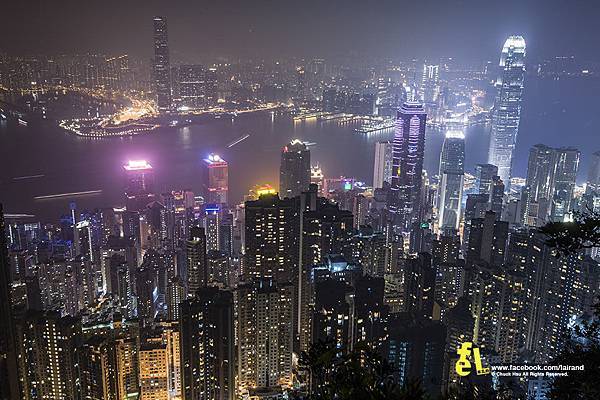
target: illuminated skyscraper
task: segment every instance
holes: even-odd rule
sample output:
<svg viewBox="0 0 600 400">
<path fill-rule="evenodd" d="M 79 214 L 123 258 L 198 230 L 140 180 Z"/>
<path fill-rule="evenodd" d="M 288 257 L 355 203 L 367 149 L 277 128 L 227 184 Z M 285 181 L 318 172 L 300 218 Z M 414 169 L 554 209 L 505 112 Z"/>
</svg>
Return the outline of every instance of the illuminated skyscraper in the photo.
<svg viewBox="0 0 600 400">
<path fill-rule="evenodd" d="M 10 286 L 11 282 L 10 263 L 8 255 L 7 245 L 2 204 L 0 204 L 0 382 L 0 399 L 20 399 L 17 371 L 17 361 L 15 343 L 15 334 L 12 316 Z"/>
<path fill-rule="evenodd" d="M 450 229 L 458 230 L 460 221 L 464 175 L 465 144 L 464 139 L 464 133 L 461 131 L 448 131 L 445 138 L 440 159 L 440 168 L 439 172 L 440 176 L 438 211 L 438 217 L 439 225 L 441 230 Z"/>
<path fill-rule="evenodd" d="M 479 194 L 489 194 L 491 191 L 493 177 L 498 175 L 498 167 L 494 165 L 490 164 L 477 164 L 475 171 L 475 178 L 476 176 L 475 186 Z"/>
<path fill-rule="evenodd" d="M 199 227 L 192 227 L 190 230 L 190 237 L 186 243 L 186 247 L 187 265 L 188 297 L 193 297 L 200 288 L 206 286 L 207 282 L 207 262 L 206 237 L 204 229 Z"/>
<path fill-rule="evenodd" d="M 234 385 L 235 356 L 234 349 L 234 322 L 233 299 L 231 292 L 225 291 L 212 287 L 206 287 L 198 291 L 195 298 L 182 302 L 180 319 L 182 374 L 182 390 L 185 399 L 215 399 L 232 400 L 235 394 Z"/>
<path fill-rule="evenodd" d="M 572 211 L 572 201 L 573 201 L 577 175 L 579 169 L 580 151 L 574 148 L 558 148 L 556 151 L 556 169 L 554 179 L 554 189 L 550 217 L 552 221 L 559 222 L 564 221 L 570 211 Z"/>
<path fill-rule="evenodd" d="M 510 36 L 504 44 L 499 64 L 501 71 L 496 83 L 497 93 L 492 114 L 492 123 L 488 162 L 498 167 L 498 174 L 505 184 L 510 182 L 513 155 L 518 133 L 520 119 L 525 70 L 525 62 L 526 46 L 524 38 L 520 36 Z"/>
<path fill-rule="evenodd" d="M 207 103 L 205 74 L 206 70 L 202 65 L 180 65 L 178 71 L 178 80 L 179 98 L 181 102 L 182 110 L 189 109 L 198 109 L 204 107 Z"/>
<path fill-rule="evenodd" d="M 227 204 L 228 198 L 228 163 L 216 154 L 211 154 L 204 160 L 207 170 L 207 202 L 218 204 Z"/>
<path fill-rule="evenodd" d="M 167 343 L 163 342 L 162 337 L 149 337 L 142 341 L 139 351 L 139 371 L 140 399 L 157 400 L 169 400 L 168 386 L 169 378 L 168 352 Z"/>
<path fill-rule="evenodd" d="M 307 145 L 299 140 L 295 139 L 284 147 L 281 154 L 280 175 L 280 194 L 281 198 L 292 198 L 301 194 L 301 192 L 308 190 L 311 180 L 310 151 L 308 150 Z"/>
<path fill-rule="evenodd" d="M 388 207 L 395 216 L 394 224 L 402 230 L 406 231 L 413 221 L 417 221 L 420 217 L 421 205 L 422 179 L 425 143 L 426 114 L 421 104 L 414 102 L 405 102 L 398 111 L 396 122 L 396 129 L 393 144 L 393 161 L 391 191 Z"/>
<path fill-rule="evenodd" d="M 145 160 L 130 160 L 127 164 L 123 166 L 125 173 L 125 184 L 126 206 L 129 211 L 140 211 L 147 205 L 154 200 L 155 196 L 154 191 L 154 174 L 152 166 Z"/>
<path fill-rule="evenodd" d="M 424 64 L 422 74 L 420 86 L 420 97 L 422 101 L 426 104 L 431 104 L 436 102 L 439 94 L 439 65 L 434 65 Z"/>
<path fill-rule="evenodd" d="M 238 308 L 237 336 L 238 340 L 238 385 L 241 390 L 263 389 L 277 387 L 291 388 L 292 382 L 293 318 L 293 309 L 294 289 L 291 284 L 277 284 L 270 278 L 256 280 L 252 282 L 238 287 L 236 292 Z"/>
<path fill-rule="evenodd" d="M 588 174 L 587 180 L 588 184 L 593 190 L 600 191 L 600 151 L 595 151 L 592 156 L 592 160 Z"/>
<path fill-rule="evenodd" d="M 172 99 L 170 74 L 171 76 L 168 42 L 167 23 L 165 17 L 157 16 L 153 18 L 154 28 L 154 76 L 157 105 L 159 112 L 170 112 Z"/>
<path fill-rule="evenodd" d="M 384 182 L 391 183 L 392 171 L 392 153 L 393 147 L 391 142 L 386 141 L 384 142 L 375 142 L 375 149 L 374 171 L 373 182 L 373 188 L 382 188 Z"/>
<path fill-rule="evenodd" d="M 220 250 L 221 212 L 220 207 L 216 204 L 206 204 L 205 207 L 205 212 L 204 225 L 206 236 L 206 241 L 207 251 L 215 251 Z"/>
</svg>

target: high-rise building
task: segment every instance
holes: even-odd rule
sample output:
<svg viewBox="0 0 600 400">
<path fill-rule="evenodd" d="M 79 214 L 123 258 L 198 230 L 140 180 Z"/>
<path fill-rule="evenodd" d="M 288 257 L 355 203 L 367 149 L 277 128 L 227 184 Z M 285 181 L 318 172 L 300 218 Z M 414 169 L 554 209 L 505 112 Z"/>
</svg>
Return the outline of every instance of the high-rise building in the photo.
<svg viewBox="0 0 600 400">
<path fill-rule="evenodd" d="M 293 328 L 293 310 L 294 288 L 289 284 L 278 284 L 269 278 L 255 280 L 250 283 L 239 286 L 236 291 L 238 310 L 237 332 L 238 346 L 238 386 L 240 390 L 250 392 L 251 396 L 254 389 L 263 389 L 277 387 L 289 388 L 292 384 L 292 357 L 294 333 Z"/>
<path fill-rule="evenodd" d="M 192 227 L 190 230 L 190 237 L 186 243 L 187 271 L 187 283 L 188 297 L 193 297 L 200 288 L 206 286 L 207 282 L 207 248 L 206 237 L 204 229 L 200 227 Z"/>
<path fill-rule="evenodd" d="M 510 36 L 504 44 L 499 62 L 500 74 L 495 84 L 497 92 L 492 113 L 492 123 L 488 162 L 498 167 L 498 174 L 503 181 L 508 184 L 511 178 L 512 160 L 519 127 L 524 83 L 526 46 L 524 38 L 520 36 Z"/>
<path fill-rule="evenodd" d="M 423 102 L 428 105 L 436 102 L 439 95 L 440 88 L 439 87 L 439 65 L 424 64 L 422 74 L 420 85 L 420 97 Z"/>
<path fill-rule="evenodd" d="M 405 102 L 397 113 L 395 137 L 393 143 L 393 159 L 391 193 L 388 207 L 394 216 L 394 225 L 405 231 L 410 227 L 412 223 L 420 219 L 423 165 L 424 157 L 426 120 L 427 116 L 421 104 L 414 102 Z"/>
<path fill-rule="evenodd" d="M 227 204 L 228 200 L 228 163 L 217 154 L 210 154 L 204 161 L 207 171 L 207 202 L 217 204 Z"/>
<path fill-rule="evenodd" d="M 179 100 L 181 104 L 179 109 L 185 110 L 190 109 L 199 109 L 203 107 L 207 104 L 205 73 L 205 68 L 201 65 L 181 65 L 178 69 L 178 88 Z"/>
<path fill-rule="evenodd" d="M 496 214 L 492 211 L 486 211 L 484 218 L 475 218 L 471 220 L 471 224 L 469 232 L 469 237 L 466 261 L 468 265 L 472 265 L 480 261 L 483 261 L 493 266 L 499 266 L 503 264 L 505 259 L 505 254 L 508 238 L 508 222 L 502 221 L 498 221 Z"/>
<path fill-rule="evenodd" d="M 159 337 L 153 337 L 145 338 L 140 345 L 138 356 L 139 380 L 140 388 L 140 399 L 157 400 L 169 400 L 169 363 L 167 343 L 165 343 L 159 335 Z"/>
<path fill-rule="evenodd" d="M 214 399 L 233 400 L 235 394 L 234 385 L 235 348 L 233 298 L 232 293 L 213 287 L 204 287 L 197 292 L 195 298 L 182 302 L 180 319 L 182 384 L 183 399 Z"/>
<path fill-rule="evenodd" d="M 154 78 L 156 94 L 156 101 L 159 112 L 170 112 L 172 104 L 171 81 L 171 77 L 170 60 L 168 44 L 167 22 L 165 17 L 157 16 L 153 18 L 154 28 Z"/>
<path fill-rule="evenodd" d="M 70 317 L 61 318 L 58 312 L 29 311 L 17 319 L 15 328 L 18 357 L 18 368 L 22 390 L 22 399 L 62 399 L 73 400 L 78 398 L 77 377 L 77 356 L 78 340 L 81 333 L 81 325 L 77 319 Z"/>
<path fill-rule="evenodd" d="M 215 251 L 220 250 L 220 246 L 221 216 L 221 207 L 217 204 L 206 204 L 205 207 L 204 229 L 205 229 L 207 245 L 207 251 Z"/>
<path fill-rule="evenodd" d="M 393 151 L 392 143 L 388 141 L 382 142 L 375 142 L 375 149 L 374 171 L 373 180 L 373 188 L 383 188 L 384 182 L 391 183 L 392 171 L 392 149 Z"/>
<path fill-rule="evenodd" d="M 592 159 L 588 173 L 587 180 L 588 185 L 594 190 L 600 192 L 600 151 L 597 151 L 592 154 Z"/>
<path fill-rule="evenodd" d="M 297 203 L 294 199 L 282 199 L 276 194 L 262 194 L 258 200 L 245 202 L 245 265 L 244 276 L 249 277 L 273 277 L 279 282 L 291 282 L 297 272 L 299 227 Z"/>
<path fill-rule="evenodd" d="M 475 188 L 477 189 L 477 193 L 482 194 L 490 194 L 493 180 L 493 177 L 498 175 L 498 167 L 494 165 L 490 164 L 477 164 L 476 166 L 475 175 L 476 179 L 475 184 Z"/>
<path fill-rule="evenodd" d="M 449 229 L 457 230 L 459 228 L 462 204 L 462 198 L 464 179 L 464 168 L 465 150 L 464 133 L 461 131 L 448 131 L 445 138 L 440 159 L 440 168 L 439 172 L 440 178 L 438 210 L 438 216 L 439 226 L 442 231 Z"/>
<path fill-rule="evenodd" d="M 308 190 L 311 180 L 310 152 L 306 144 L 296 138 L 284 147 L 281 154 L 280 175 L 280 194 L 281 198 L 292 198 L 298 196 L 304 191 Z"/>
<path fill-rule="evenodd" d="M 522 222 L 526 225 L 540 227 L 550 220 L 563 221 L 565 217 L 571 210 L 571 205 L 574 195 L 574 191 L 579 164 L 580 151 L 573 148 L 553 148 L 539 144 L 531 147 L 529 157 L 526 184 L 522 192 L 521 203 Z"/>
<path fill-rule="evenodd" d="M 499 176 L 494 176 L 492 179 L 492 183 L 491 190 L 489 194 L 489 199 L 488 201 L 490 210 L 496 213 L 496 218 L 500 219 L 502 216 L 504 201 L 505 184 L 504 183 Z"/>
<path fill-rule="evenodd" d="M 154 172 L 152 166 L 145 160 L 130 160 L 127 164 L 123 166 L 125 173 L 125 187 L 126 205 L 128 211 L 139 211 L 143 209 L 154 200 L 155 196 L 154 177 Z"/>
<path fill-rule="evenodd" d="M 19 388 L 17 369 L 17 359 L 15 337 L 14 323 L 12 313 L 10 288 L 11 284 L 11 273 L 5 232 L 4 217 L 2 205 L 0 203 L 0 380 L 2 383 L 0 386 L 0 398 L 14 400 L 21 398 Z"/>
</svg>

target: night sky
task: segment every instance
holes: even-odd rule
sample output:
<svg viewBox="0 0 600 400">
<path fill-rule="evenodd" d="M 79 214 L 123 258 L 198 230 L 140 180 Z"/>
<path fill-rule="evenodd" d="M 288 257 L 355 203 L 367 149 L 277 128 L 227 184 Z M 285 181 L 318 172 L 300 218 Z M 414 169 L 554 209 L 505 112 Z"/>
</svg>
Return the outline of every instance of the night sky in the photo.
<svg viewBox="0 0 600 400">
<path fill-rule="evenodd" d="M 559 55 L 574 55 L 583 60 L 598 60 L 600 56 L 600 26 L 597 22 L 600 6 L 597 1 L 571 0 L 521 1 L 419 0 L 410 1 L 324 0 L 319 1 L 265 0 L 212 1 L 188 0 L 28 0 L 3 1 L 0 29 L 0 49 L 12 54 L 101 52 L 109 54 L 126 53 L 146 58 L 151 56 L 151 16 L 164 15 L 168 17 L 173 59 L 183 61 L 194 61 L 219 56 L 276 58 L 280 56 L 333 57 L 352 55 L 398 59 L 451 56 L 467 61 L 496 60 L 503 41 L 510 34 L 522 34 L 526 37 L 530 59 Z"/>
</svg>

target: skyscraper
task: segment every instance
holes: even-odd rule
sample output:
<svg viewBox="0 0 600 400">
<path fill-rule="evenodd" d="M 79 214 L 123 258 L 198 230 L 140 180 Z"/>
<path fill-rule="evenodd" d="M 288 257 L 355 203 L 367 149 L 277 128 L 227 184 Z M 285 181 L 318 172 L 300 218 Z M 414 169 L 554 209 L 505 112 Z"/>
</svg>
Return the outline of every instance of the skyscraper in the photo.
<svg viewBox="0 0 600 400">
<path fill-rule="evenodd" d="M 554 178 L 554 186 L 550 217 L 552 221 L 561 222 L 565 220 L 565 218 L 572 209 L 571 205 L 573 201 L 577 175 L 579 169 L 580 151 L 574 148 L 558 148 L 556 151 L 556 168 Z"/>
<path fill-rule="evenodd" d="M 217 154 L 210 154 L 204 161 L 207 171 L 207 203 L 223 204 L 227 204 L 228 198 L 228 163 Z"/>
<path fill-rule="evenodd" d="M 423 102 L 428 105 L 436 102 L 439 94 L 439 65 L 424 64 L 422 74 L 420 86 L 420 97 Z"/>
<path fill-rule="evenodd" d="M 207 282 L 207 248 L 206 237 L 204 229 L 200 227 L 192 227 L 190 230 L 190 237 L 186 243 L 187 269 L 188 293 L 188 297 L 193 297 L 200 288 L 206 286 Z"/>
<path fill-rule="evenodd" d="M 21 398 L 19 390 L 19 386 L 17 372 L 17 360 L 15 344 L 15 333 L 11 307 L 11 296 L 10 289 L 11 281 L 10 264 L 8 254 L 5 232 L 4 217 L 2 205 L 0 203 L 0 380 L 2 383 L 0 386 L 0 398 L 15 400 Z"/>
<path fill-rule="evenodd" d="M 306 144 L 296 139 L 295 139 L 283 148 L 281 155 L 280 174 L 280 194 L 281 198 L 290 198 L 298 196 L 304 191 L 308 190 L 311 180 L 310 152 Z"/>
<path fill-rule="evenodd" d="M 588 184 L 593 190 L 600 191 L 600 151 L 597 151 L 592 154 L 592 161 L 589 168 L 587 180 Z"/>
<path fill-rule="evenodd" d="M 206 90 L 207 86 L 206 79 L 206 69 L 201 65 L 181 65 L 178 69 L 178 88 L 179 98 L 181 102 L 182 110 L 189 109 L 199 109 L 207 105 L 208 100 Z"/>
<path fill-rule="evenodd" d="M 464 139 L 464 133 L 461 131 L 448 131 L 445 138 L 440 159 L 440 168 L 439 172 L 440 176 L 438 215 L 439 226 L 441 230 L 450 229 L 458 229 L 460 221 L 464 175 L 465 144 Z"/>
<path fill-rule="evenodd" d="M 167 23 L 165 17 L 157 16 L 153 18 L 154 28 L 154 76 L 157 106 L 160 113 L 170 111 L 172 99 L 170 74 L 171 76 L 168 42 Z"/>
<path fill-rule="evenodd" d="M 384 182 L 391 183 L 392 169 L 392 149 L 393 151 L 392 142 L 387 141 L 375 143 L 375 156 L 374 165 L 373 186 L 374 189 L 383 187 Z"/>
<path fill-rule="evenodd" d="M 233 298 L 231 292 L 225 291 L 212 287 L 206 287 L 198 291 L 195 298 L 183 302 L 181 306 L 180 326 L 181 338 L 182 382 L 184 399 L 215 399 L 232 400 L 235 394 L 234 383 L 235 348 Z"/>
<path fill-rule="evenodd" d="M 239 286 L 236 291 L 238 308 L 237 336 L 238 340 L 238 385 L 240 390 L 247 391 L 277 387 L 291 387 L 292 383 L 293 321 L 293 310 L 294 288 L 289 284 L 277 284 L 271 278 L 256 280 L 250 283 Z"/>
<path fill-rule="evenodd" d="M 493 177 L 498 175 L 498 167 L 494 165 L 490 164 L 477 164 L 476 166 L 475 175 L 476 179 L 475 186 L 479 194 L 490 194 L 493 178 Z"/>
<path fill-rule="evenodd" d="M 498 174 L 505 184 L 510 182 L 513 155 L 519 128 L 524 81 L 526 45 L 523 36 L 510 36 L 504 44 L 499 62 L 500 74 L 496 82 L 497 93 L 492 113 L 492 124 L 488 159 L 490 164 L 498 166 Z"/>
<path fill-rule="evenodd" d="M 394 225 L 405 232 L 411 224 L 420 218 L 423 164 L 424 158 L 426 120 L 427 116 L 421 104 L 414 102 L 405 102 L 397 113 L 395 137 L 393 143 L 393 156 L 392 179 L 390 198 L 388 206 L 395 218 Z"/>
<path fill-rule="evenodd" d="M 125 173 L 125 184 L 126 206 L 129 211 L 140 211 L 147 205 L 154 200 L 155 196 L 154 191 L 154 174 L 152 166 L 145 160 L 130 160 L 127 164 L 123 166 Z"/>
</svg>

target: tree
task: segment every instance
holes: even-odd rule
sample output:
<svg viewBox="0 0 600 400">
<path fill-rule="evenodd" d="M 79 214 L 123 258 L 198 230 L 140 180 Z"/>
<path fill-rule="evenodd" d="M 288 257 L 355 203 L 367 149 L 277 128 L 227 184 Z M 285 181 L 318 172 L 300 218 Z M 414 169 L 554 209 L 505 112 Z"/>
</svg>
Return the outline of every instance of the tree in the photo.
<svg viewBox="0 0 600 400">
<path fill-rule="evenodd" d="M 591 319 L 583 321 L 566 333 L 565 344 L 558 356 L 553 361 L 553 365 L 584 365 L 584 371 L 569 371 L 567 376 L 554 378 L 546 398 L 553 400 L 585 400 L 600 399 L 600 303 L 595 306 L 594 315 Z M 600 212 L 588 212 L 586 213 L 576 213 L 573 222 L 559 223 L 549 223 L 540 230 L 548 236 L 547 244 L 555 248 L 558 256 L 574 254 L 583 250 L 595 247 L 600 247 Z"/>
<path fill-rule="evenodd" d="M 539 230 L 547 236 L 547 244 L 555 249 L 558 256 L 574 254 L 582 250 L 600 246 L 600 212 L 589 211 L 585 212 L 574 212 L 574 218 L 572 222 L 550 222 Z"/>
<path fill-rule="evenodd" d="M 345 352 L 339 349 L 331 342 L 317 342 L 308 351 L 301 354 L 299 368 L 309 374 L 310 389 L 307 400 L 353 400 L 357 399 L 372 400 L 419 400 L 427 398 L 419 381 L 408 381 L 403 385 L 399 385 L 395 382 L 391 365 L 365 344 L 357 344 L 351 352 Z"/>
</svg>

